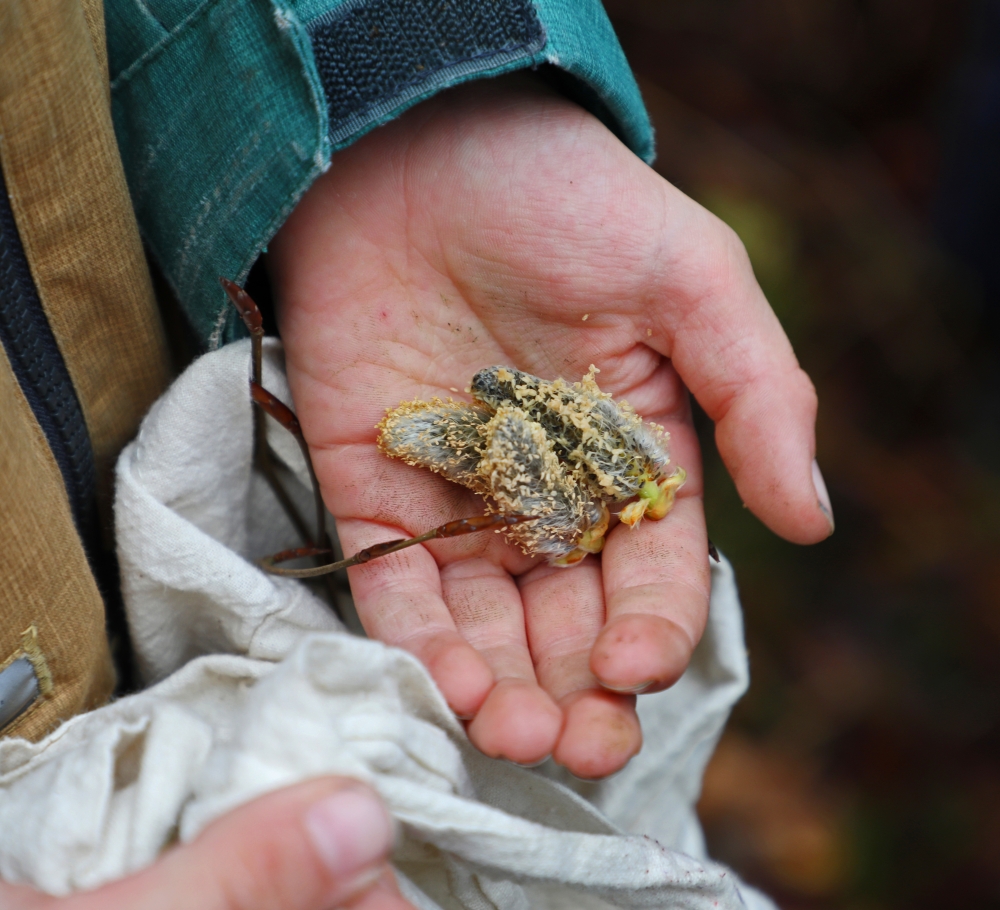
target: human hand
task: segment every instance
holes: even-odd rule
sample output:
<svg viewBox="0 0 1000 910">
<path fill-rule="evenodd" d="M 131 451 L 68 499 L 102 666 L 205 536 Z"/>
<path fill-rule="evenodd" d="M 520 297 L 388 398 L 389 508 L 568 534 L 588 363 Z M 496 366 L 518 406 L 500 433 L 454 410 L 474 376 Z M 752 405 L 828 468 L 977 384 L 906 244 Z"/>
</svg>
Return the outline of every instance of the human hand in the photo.
<svg viewBox="0 0 1000 910">
<path fill-rule="evenodd" d="M 600 368 L 599 385 L 669 430 L 672 462 L 687 469 L 688 480 L 666 520 L 611 530 L 603 554 L 569 570 L 536 564 L 493 534 L 436 541 L 349 570 L 358 614 L 370 635 L 420 657 L 482 751 L 523 763 L 553 757 L 580 777 L 601 777 L 622 767 L 642 744 L 632 693 L 669 687 L 685 669 L 707 619 L 709 575 L 700 460 L 685 384 L 716 422 L 718 447 L 746 504 L 777 533 L 799 543 L 818 542 L 833 530 L 824 491 L 814 481 L 815 393 L 755 280 L 743 247 L 732 231 L 641 163 L 592 116 L 526 77 L 512 77 L 447 91 L 336 155 L 331 170 L 309 190 L 270 247 L 269 260 L 292 393 L 318 476 L 346 553 L 484 511 L 482 501 L 431 473 L 387 459 L 376 450 L 374 427 L 388 407 L 410 398 L 459 397 L 480 367 L 506 363 L 545 378 L 579 379 L 592 362 Z"/>
<path fill-rule="evenodd" d="M 273 910 L 328 910 L 334 906 L 362 910 L 414 910 L 399 894 L 386 861 L 392 842 L 391 820 L 373 793 L 355 781 L 323 777 L 271 793 L 235 810 L 212 823 L 193 842 L 173 848 L 144 870 L 94 890 L 57 898 L 26 887 L 0 883 L 0 906 L 6 910 Z"/>
</svg>

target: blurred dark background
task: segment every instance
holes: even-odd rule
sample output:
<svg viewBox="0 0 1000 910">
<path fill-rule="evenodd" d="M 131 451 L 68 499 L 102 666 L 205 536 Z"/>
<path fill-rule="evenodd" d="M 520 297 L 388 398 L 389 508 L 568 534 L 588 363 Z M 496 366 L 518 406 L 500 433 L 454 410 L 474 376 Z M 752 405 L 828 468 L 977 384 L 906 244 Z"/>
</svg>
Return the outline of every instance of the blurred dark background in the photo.
<svg viewBox="0 0 1000 910">
<path fill-rule="evenodd" d="M 831 493 L 838 529 L 829 541 L 809 549 L 778 541 L 744 510 L 711 444 L 711 429 L 703 419 L 710 535 L 736 565 L 745 607 L 752 680 L 710 767 L 700 808 L 712 852 L 791 910 L 1000 907 L 1000 307 L 996 266 L 1000 261 L 1000 1 L 963 0 L 607 0 L 609 12 L 638 77 L 658 134 L 658 171 L 732 225 L 748 248 L 755 272 L 819 391 L 818 457 Z"/>
</svg>

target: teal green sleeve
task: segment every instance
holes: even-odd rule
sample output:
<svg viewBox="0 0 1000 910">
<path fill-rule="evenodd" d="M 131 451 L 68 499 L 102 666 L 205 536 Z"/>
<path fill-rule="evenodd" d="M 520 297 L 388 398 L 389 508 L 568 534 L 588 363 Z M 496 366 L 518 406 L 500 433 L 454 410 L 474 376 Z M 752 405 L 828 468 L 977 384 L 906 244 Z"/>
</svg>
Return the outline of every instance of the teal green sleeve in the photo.
<svg viewBox="0 0 1000 910">
<path fill-rule="evenodd" d="M 332 153 L 441 89 L 469 80 L 549 64 L 563 71 L 566 91 L 594 113 L 643 160 L 653 159 L 652 130 L 634 79 L 599 0 L 199 0 L 106 0 L 113 119 L 132 198 L 145 242 L 204 344 L 211 349 L 241 335 L 243 329 L 216 281 L 221 274 L 242 283 L 259 254 L 318 175 L 331 166 Z"/>
</svg>

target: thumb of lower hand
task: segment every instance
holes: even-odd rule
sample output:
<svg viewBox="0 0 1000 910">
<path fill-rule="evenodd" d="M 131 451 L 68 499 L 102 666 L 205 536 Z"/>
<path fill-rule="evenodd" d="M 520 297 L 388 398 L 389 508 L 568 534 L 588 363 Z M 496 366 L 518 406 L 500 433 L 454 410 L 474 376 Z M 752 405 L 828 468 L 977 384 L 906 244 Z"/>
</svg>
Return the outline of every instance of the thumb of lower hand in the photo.
<svg viewBox="0 0 1000 910">
<path fill-rule="evenodd" d="M 393 839 L 392 821 L 374 793 L 356 781 L 323 777 L 271 793 L 233 811 L 212 823 L 193 842 L 173 848 L 145 870 L 92 891 L 40 904 L 51 910 L 165 910 L 182 907 L 191 910 L 327 910 L 336 906 L 376 907 L 380 910 L 413 910 L 395 889 L 386 861 Z"/>
</svg>

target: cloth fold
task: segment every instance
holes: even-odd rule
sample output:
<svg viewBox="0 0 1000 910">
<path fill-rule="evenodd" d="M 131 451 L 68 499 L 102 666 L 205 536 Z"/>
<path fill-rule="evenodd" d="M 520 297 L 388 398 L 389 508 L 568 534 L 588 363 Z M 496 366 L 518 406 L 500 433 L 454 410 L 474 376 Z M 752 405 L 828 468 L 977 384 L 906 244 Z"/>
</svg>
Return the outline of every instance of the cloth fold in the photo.
<svg viewBox="0 0 1000 910">
<path fill-rule="evenodd" d="M 630 766 L 607 782 L 583 784 L 552 766 L 531 770 L 487 758 L 473 748 L 424 668 L 405 652 L 349 634 L 325 604 L 300 583 L 263 574 L 249 559 L 293 544 L 294 531 L 251 464 L 251 415 L 247 392 L 248 345 L 240 342 L 197 360 L 154 407 L 119 462 L 116 518 L 123 586 L 137 660 L 150 688 L 66 723 L 41 742 L 0 740 L 0 877 L 60 894 L 97 885 L 147 865 L 174 839 L 189 840 L 219 815 L 264 792 L 319 774 L 345 774 L 366 781 L 378 791 L 404 832 L 394 857 L 404 892 L 420 910 L 536 908 L 770 908 L 774 905 L 707 857 L 694 809 L 702 773 L 732 705 L 748 684 L 741 615 L 731 568 L 724 562 L 714 567 L 709 627 L 687 673 L 672 690 L 639 699 L 646 746 Z M 264 383 L 288 401 L 279 345 L 268 343 Z M 305 477 L 295 442 L 272 431 L 273 446 L 295 476 Z"/>
</svg>

